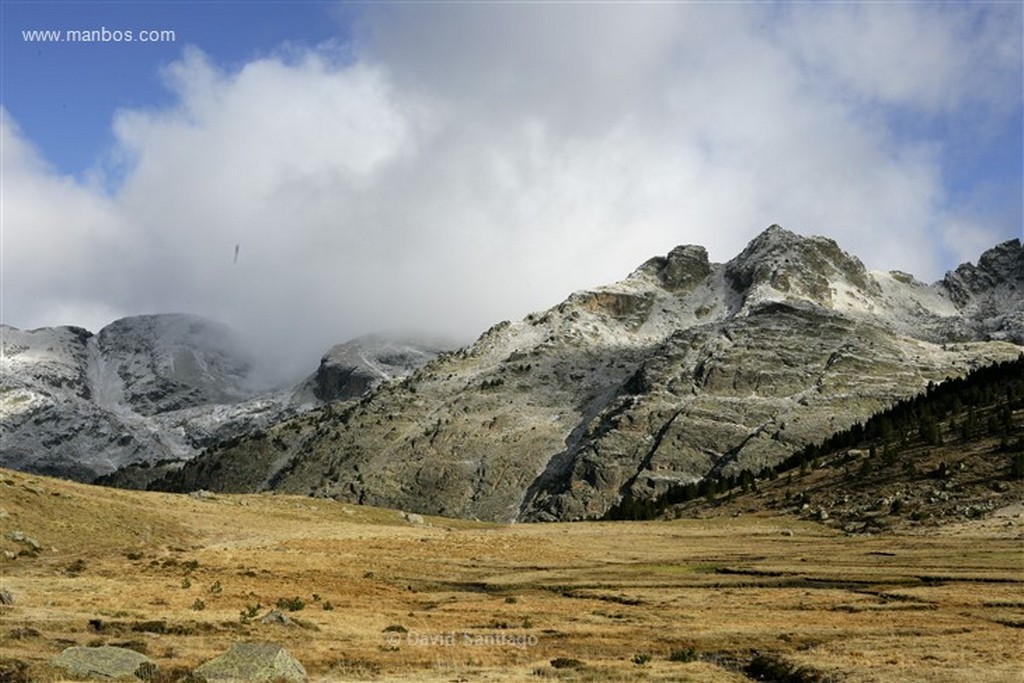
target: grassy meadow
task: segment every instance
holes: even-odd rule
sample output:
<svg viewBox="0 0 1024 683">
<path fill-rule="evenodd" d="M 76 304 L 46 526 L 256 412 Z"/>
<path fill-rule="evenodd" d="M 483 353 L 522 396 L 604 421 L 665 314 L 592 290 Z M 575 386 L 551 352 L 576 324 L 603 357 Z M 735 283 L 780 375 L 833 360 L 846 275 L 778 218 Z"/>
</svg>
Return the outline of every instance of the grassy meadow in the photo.
<svg viewBox="0 0 1024 683">
<path fill-rule="evenodd" d="M 120 645 L 146 652 L 170 682 L 238 640 L 280 642 L 305 665 L 312 681 L 746 681 L 759 672 L 776 680 L 833 681 L 1022 681 L 1024 634 L 1024 519 L 1018 506 L 989 518 L 921 533 L 849 536 L 817 524 L 781 516 L 730 516 L 660 522 L 499 525 L 417 516 L 319 499 L 269 495 L 186 496 L 105 489 L 0 469 L 0 587 L 14 595 L 14 605 L 0 608 L 0 668 L 24 661 L 31 681 L 65 681 L 48 661 L 69 645 Z M 260 623 L 271 609 L 279 609 L 291 623 Z"/>
</svg>

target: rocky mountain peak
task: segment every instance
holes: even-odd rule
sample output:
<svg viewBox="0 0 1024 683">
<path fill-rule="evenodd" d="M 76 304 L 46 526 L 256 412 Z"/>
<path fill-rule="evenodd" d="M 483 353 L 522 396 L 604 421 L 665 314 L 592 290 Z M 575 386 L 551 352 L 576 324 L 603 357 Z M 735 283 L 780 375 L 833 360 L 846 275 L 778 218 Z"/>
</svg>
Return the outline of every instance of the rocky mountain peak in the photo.
<svg viewBox="0 0 1024 683">
<path fill-rule="evenodd" d="M 690 291 L 710 274 L 711 270 L 707 251 L 704 247 L 696 245 L 680 245 L 671 250 L 667 256 L 660 256 L 649 259 L 636 271 L 656 278 L 663 288 L 669 291 Z"/>
<path fill-rule="evenodd" d="M 1019 287 L 1024 280 L 1024 250 L 1019 239 L 1014 239 L 1000 244 L 982 254 L 977 265 L 966 262 L 947 274 L 942 282 L 949 292 L 952 299 L 960 306 L 965 306 L 973 299 L 997 288 L 1001 285 Z"/>
<path fill-rule="evenodd" d="M 872 279 L 861 261 L 843 251 L 833 239 L 818 236 L 804 237 L 773 224 L 755 238 L 741 253 L 726 264 L 726 275 L 735 290 L 743 296 L 743 308 L 748 311 L 767 301 L 802 300 L 828 308 L 834 308 L 840 299 L 857 298 L 868 299 L 880 294 L 879 286 Z"/>
<path fill-rule="evenodd" d="M 356 398 L 386 381 L 405 377 L 437 356 L 447 345 L 443 343 L 402 337 L 375 334 L 360 337 L 334 346 L 322 357 L 317 371 L 304 383 L 302 388 L 309 388 L 318 400 L 328 402 Z"/>
<path fill-rule="evenodd" d="M 113 401 L 123 400 L 137 413 L 149 415 L 207 403 L 235 402 L 255 393 L 249 385 L 253 368 L 252 362 L 242 343 L 227 326 L 197 316 L 185 314 L 158 314 L 122 318 L 106 326 L 96 335 L 97 355 L 102 361 L 95 366 L 93 374 L 98 399 L 102 402 L 105 396 Z"/>
</svg>

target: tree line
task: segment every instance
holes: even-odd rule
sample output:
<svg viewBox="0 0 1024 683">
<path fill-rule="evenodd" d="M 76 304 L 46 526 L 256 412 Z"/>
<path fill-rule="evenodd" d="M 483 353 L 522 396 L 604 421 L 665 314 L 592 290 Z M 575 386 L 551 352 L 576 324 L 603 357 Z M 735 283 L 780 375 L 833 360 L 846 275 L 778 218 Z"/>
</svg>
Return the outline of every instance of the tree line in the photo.
<svg viewBox="0 0 1024 683">
<path fill-rule="evenodd" d="M 978 368 L 960 378 L 948 378 L 940 383 L 930 382 L 922 393 L 897 402 L 863 422 L 833 434 L 820 443 L 808 444 L 774 466 L 755 472 L 748 470 L 673 486 L 658 498 L 637 498 L 628 493 L 602 517 L 607 520 L 654 519 L 671 506 L 702 498 L 710 499 L 738 488 L 745 492 L 757 489 L 758 481 L 771 480 L 795 470 L 805 473 L 815 466 L 820 458 L 845 450 L 866 449 L 873 456 L 882 451 L 882 465 L 894 464 L 898 447 L 906 447 L 915 442 L 940 447 L 948 439 L 968 441 L 986 437 L 1000 437 L 1000 450 L 1009 454 L 1009 478 L 1024 479 L 1024 439 L 1010 440 L 1014 411 L 1024 408 L 1024 352 L 1018 358 Z M 871 473 L 873 457 L 865 460 L 858 476 L 865 476 Z"/>
</svg>

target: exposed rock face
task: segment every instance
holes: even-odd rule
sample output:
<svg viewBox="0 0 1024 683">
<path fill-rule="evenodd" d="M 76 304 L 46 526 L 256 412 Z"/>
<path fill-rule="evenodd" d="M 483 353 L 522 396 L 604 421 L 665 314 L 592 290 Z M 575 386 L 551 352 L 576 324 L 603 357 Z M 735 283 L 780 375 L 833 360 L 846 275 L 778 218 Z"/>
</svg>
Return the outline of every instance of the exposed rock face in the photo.
<svg viewBox="0 0 1024 683">
<path fill-rule="evenodd" d="M 693 245 L 684 245 L 675 248 L 665 257 L 654 257 L 641 266 L 640 271 L 656 276 L 662 287 L 670 291 L 689 291 L 703 280 L 711 273 L 711 269 L 706 249 L 702 247 Z"/>
<path fill-rule="evenodd" d="M 197 317 L 182 315 L 154 315 L 120 319 L 95 334 L 76 327 L 44 328 L 27 332 L 4 325 L 0 383 L 0 435 L 3 441 L 0 466 L 88 481 L 127 463 L 187 459 L 208 444 L 262 427 L 298 411 L 285 394 L 257 395 L 258 387 L 253 382 L 251 362 L 225 327 Z"/>
<path fill-rule="evenodd" d="M 999 245 L 982 255 L 977 266 L 968 263 L 947 274 L 941 284 L 964 315 L 961 321 L 951 321 L 949 329 L 952 334 L 963 336 L 974 336 L 1011 341 L 1017 344 L 1024 344 L 1024 260 L 1024 252 L 1018 239 Z"/>
<path fill-rule="evenodd" d="M 725 273 L 735 291 L 742 293 L 744 309 L 755 307 L 764 301 L 789 300 L 803 300 L 827 308 L 840 308 L 841 304 L 836 300 L 843 294 L 868 301 L 882 294 L 879 285 L 873 281 L 860 261 L 842 251 L 833 240 L 821 237 L 803 238 L 773 225 L 751 242 L 741 254 L 726 264 Z"/>
<path fill-rule="evenodd" d="M 126 405 L 139 415 L 150 415 L 212 403 L 234 403 L 251 396 L 254 392 L 246 386 L 251 368 L 244 351 L 225 326 L 192 316 L 167 314 L 138 316 L 115 321 L 101 330 L 95 340 L 96 362 L 89 367 L 99 405 Z"/>
<path fill-rule="evenodd" d="M 236 643 L 226 652 L 196 668 L 194 673 L 210 683 L 252 683 L 290 681 L 308 681 L 307 674 L 301 663 L 297 660 L 280 645 L 265 643 Z"/>
<path fill-rule="evenodd" d="M 272 488 L 437 514 L 503 520 L 577 519 L 602 514 L 627 491 L 643 498 L 716 472 L 774 464 L 797 448 L 858 422 L 892 401 L 978 365 L 1016 357 L 1022 350 L 1022 248 L 1016 239 L 987 252 L 976 267 L 963 266 L 941 282 L 927 286 L 902 273 L 873 273 L 825 237 L 804 238 L 773 225 L 727 264 L 712 264 L 701 247 L 678 247 L 666 256 L 649 260 L 619 284 L 574 294 L 553 309 L 493 326 L 470 347 L 441 355 L 402 381 L 389 381 L 351 407 L 324 409 L 275 428 L 272 437 L 245 440 L 187 464 L 177 480 L 163 482 L 170 489 L 254 490 Z"/>
<path fill-rule="evenodd" d="M 431 360 L 446 347 L 443 343 L 428 342 L 419 340 L 390 338 L 380 335 L 368 335 L 334 346 L 322 357 L 318 370 L 306 383 L 311 389 L 314 396 L 321 401 L 328 402 L 357 398 L 386 381 L 406 376 Z"/>
<path fill-rule="evenodd" d="M 135 651 L 118 647 L 103 646 L 99 647 L 70 647 L 61 652 L 52 662 L 55 666 L 64 670 L 71 676 L 77 679 L 108 681 L 141 680 L 150 680 L 156 672 L 156 666 L 151 659 Z"/>
</svg>

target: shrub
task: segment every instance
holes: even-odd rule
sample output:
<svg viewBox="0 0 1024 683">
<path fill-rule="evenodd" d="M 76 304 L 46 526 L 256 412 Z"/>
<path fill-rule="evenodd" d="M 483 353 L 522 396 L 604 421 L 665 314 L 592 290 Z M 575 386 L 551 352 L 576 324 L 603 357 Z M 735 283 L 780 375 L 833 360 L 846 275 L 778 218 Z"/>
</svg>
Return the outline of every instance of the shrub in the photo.
<svg viewBox="0 0 1024 683">
<path fill-rule="evenodd" d="M 645 665 L 650 662 L 652 658 L 650 654 L 645 652 L 638 652 L 633 655 L 632 661 L 635 665 L 640 666 Z"/>
<path fill-rule="evenodd" d="M 678 662 L 692 662 L 699 659 L 699 655 L 696 648 L 692 647 L 680 648 L 676 648 L 671 650 L 668 657 L 669 661 Z"/>
<path fill-rule="evenodd" d="M 205 609 L 205 603 L 202 599 L 198 598 L 192 603 L 191 609 L 197 611 L 201 611 Z"/>
<path fill-rule="evenodd" d="M 277 600 L 276 605 L 277 609 L 284 609 L 290 611 L 297 611 L 302 610 L 305 606 L 305 602 L 299 597 L 298 596 L 291 598 L 281 598 Z"/>
<path fill-rule="evenodd" d="M 244 609 L 240 611 L 240 619 L 241 623 L 248 623 L 257 616 L 262 607 L 263 606 L 259 603 L 247 605 Z"/>
<path fill-rule="evenodd" d="M 65 573 L 70 576 L 77 576 L 85 570 L 86 564 L 83 559 L 80 558 L 68 564 L 65 568 Z"/>
<path fill-rule="evenodd" d="M 551 666 L 556 669 L 579 669 L 584 667 L 585 665 L 583 661 L 573 658 L 560 657 L 550 660 Z"/>
</svg>

